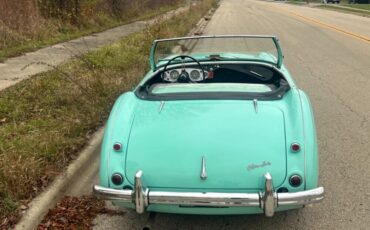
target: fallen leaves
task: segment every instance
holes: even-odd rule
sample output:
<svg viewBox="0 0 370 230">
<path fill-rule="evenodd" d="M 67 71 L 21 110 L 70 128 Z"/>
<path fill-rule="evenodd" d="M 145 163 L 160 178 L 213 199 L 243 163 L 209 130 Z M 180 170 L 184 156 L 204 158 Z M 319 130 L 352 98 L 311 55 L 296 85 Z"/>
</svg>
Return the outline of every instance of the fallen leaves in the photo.
<svg viewBox="0 0 370 230">
<path fill-rule="evenodd" d="M 61 202 L 60 201 L 54 209 L 50 210 L 41 223 L 38 228 L 38 230 L 65 229 L 92 229 L 93 225 L 93 221 L 96 216 L 100 214 L 105 214 L 116 215 L 123 214 L 123 212 L 110 210 L 105 207 L 105 202 L 91 196 L 74 197 L 70 197 L 66 196 Z"/>
<path fill-rule="evenodd" d="M 12 227 L 19 221 L 20 217 L 21 216 L 17 213 L 16 213 L 9 215 L 5 218 L 2 220 L 0 220 L 0 230 L 7 230 L 12 228 L 10 227 Z"/>
</svg>

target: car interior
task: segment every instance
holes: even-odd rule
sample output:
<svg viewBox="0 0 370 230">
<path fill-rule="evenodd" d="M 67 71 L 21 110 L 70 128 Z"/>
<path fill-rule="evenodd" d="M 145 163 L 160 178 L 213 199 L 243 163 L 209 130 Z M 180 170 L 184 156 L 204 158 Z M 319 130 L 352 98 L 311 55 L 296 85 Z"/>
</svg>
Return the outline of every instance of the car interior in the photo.
<svg viewBox="0 0 370 230">
<path fill-rule="evenodd" d="M 286 91 L 289 86 L 287 82 L 281 73 L 269 65 L 254 63 L 237 63 L 218 62 L 214 63 L 196 63 L 198 64 L 191 63 L 171 65 L 170 68 L 166 65 L 139 88 L 138 93 L 142 98 L 145 93 L 146 96 L 165 95 L 169 97 L 173 95 L 179 96 L 180 94 L 184 96 L 191 94 L 201 96 L 202 93 L 204 97 L 208 93 L 219 93 L 220 97 L 226 93 L 230 94 L 234 93 L 259 94 L 272 94 L 278 91 Z"/>
</svg>

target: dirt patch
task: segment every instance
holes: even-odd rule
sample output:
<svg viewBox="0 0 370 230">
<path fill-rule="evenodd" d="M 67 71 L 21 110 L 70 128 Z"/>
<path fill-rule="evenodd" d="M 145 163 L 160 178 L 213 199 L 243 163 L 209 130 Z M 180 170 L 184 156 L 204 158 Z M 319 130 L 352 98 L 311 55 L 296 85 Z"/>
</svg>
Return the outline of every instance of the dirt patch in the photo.
<svg viewBox="0 0 370 230">
<path fill-rule="evenodd" d="M 117 215 L 122 215 L 125 213 L 121 211 L 116 211 L 110 210 L 105 207 L 105 202 L 91 196 L 84 196 L 80 197 L 66 197 L 60 202 L 57 205 L 54 209 L 50 210 L 41 223 L 38 228 L 38 230 L 61 229 L 92 229 L 93 225 L 93 221 L 96 216 L 100 214 Z"/>
</svg>

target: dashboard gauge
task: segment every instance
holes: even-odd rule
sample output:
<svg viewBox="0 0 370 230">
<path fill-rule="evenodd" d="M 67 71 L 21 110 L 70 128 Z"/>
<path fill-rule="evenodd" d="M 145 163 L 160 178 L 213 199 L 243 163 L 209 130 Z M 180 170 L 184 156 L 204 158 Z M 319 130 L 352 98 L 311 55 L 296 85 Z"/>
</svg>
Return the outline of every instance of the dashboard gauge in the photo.
<svg viewBox="0 0 370 230">
<path fill-rule="evenodd" d="M 172 81 L 176 81 L 177 80 L 179 76 L 179 72 L 177 70 L 173 70 L 171 71 L 169 77 L 170 75 L 170 80 Z"/>
<path fill-rule="evenodd" d="M 190 73 L 190 79 L 193 81 L 199 81 L 201 80 L 201 76 L 200 71 L 196 70 L 192 70 Z"/>
</svg>

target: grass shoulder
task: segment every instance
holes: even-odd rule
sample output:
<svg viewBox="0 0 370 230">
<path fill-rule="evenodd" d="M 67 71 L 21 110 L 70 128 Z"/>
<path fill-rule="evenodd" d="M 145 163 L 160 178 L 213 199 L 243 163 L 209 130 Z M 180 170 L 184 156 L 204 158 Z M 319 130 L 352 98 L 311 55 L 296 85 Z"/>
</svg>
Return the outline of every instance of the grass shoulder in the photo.
<svg viewBox="0 0 370 230">
<path fill-rule="evenodd" d="M 88 21 L 78 26 L 66 23 L 60 23 L 56 20 L 50 20 L 41 30 L 36 33 L 7 32 L 10 34 L 3 33 L 4 36 L 0 36 L 1 45 L 0 46 L 0 63 L 8 58 L 18 56 L 27 52 L 34 51 L 41 48 L 77 38 L 93 33 L 99 32 L 118 26 L 134 22 L 135 21 L 150 19 L 169 11 L 184 5 L 184 1 L 180 1 L 179 3 L 168 5 L 152 8 L 143 8 L 140 14 L 136 14 L 130 15 L 124 18 L 113 17 L 106 14 L 101 14 L 98 19 Z"/>
<path fill-rule="evenodd" d="M 341 6 L 348 7 L 356 9 L 366 10 L 370 11 L 370 4 L 341 4 Z"/>
<path fill-rule="evenodd" d="M 321 0 L 312 0 L 308 1 L 304 0 L 286 0 L 285 2 L 290 4 L 303 5 L 307 5 L 309 3 L 317 3 L 315 4 L 321 3 Z"/>
<path fill-rule="evenodd" d="M 309 6 L 312 6 L 316 8 L 317 8 L 329 10 L 346 13 L 349 13 L 361 16 L 369 17 L 370 15 L 370 4 L 324 4 L 323 5 L 322 0 L 311 0 L 308 2 L 313 4 Z M 307 1 L 303 0 L 286 0 L 285 3 L 297 5 L 308 6 Z"/>
<path fill-rule="evenodd" d="M 327 4 L 324 4 L 316 6 L 318 8 L 329 10 L 346 13 L 354 14 L 359 16 L 370 17 L 370 9 L 368 12 L 366 7 L 362 8 L 355 7 L 355 5 L 355 4 L 342 5 L 346 7 L 342 7 L 334 5 Z M 356 5 L 360 5 L 361 4 L 356 4 Z M 363 5 L 362 3 L 361 5 Z"/>
</svg>

